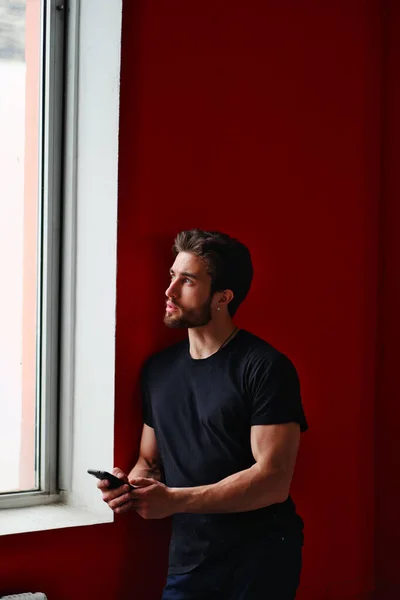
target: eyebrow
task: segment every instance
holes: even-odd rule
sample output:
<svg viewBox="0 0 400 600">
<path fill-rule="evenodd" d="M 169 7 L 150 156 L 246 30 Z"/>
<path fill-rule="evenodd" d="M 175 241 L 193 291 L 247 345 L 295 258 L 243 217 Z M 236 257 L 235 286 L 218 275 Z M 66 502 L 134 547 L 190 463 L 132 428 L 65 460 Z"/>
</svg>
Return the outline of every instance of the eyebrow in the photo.
<svg viewBox="0 0 400 600">
<path fill-rule="evenodd" d="M 197 275 L 193 274 L 195 273 L 186 272 L 188 271 L 184 271 L 179 274 L 184 277 L 188 277 L 196 280 L 198 279 Z M 170 274 L 175 275 L 175 273 L 173 269 L 170 269 Z"/>
</svg>

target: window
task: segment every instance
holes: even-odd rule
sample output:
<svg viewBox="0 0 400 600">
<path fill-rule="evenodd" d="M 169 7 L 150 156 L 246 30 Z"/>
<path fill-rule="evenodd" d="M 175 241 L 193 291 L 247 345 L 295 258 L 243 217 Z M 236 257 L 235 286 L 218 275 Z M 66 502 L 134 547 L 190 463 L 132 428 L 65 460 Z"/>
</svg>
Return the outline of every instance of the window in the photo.
<svg viewBox="0 0 400 600">
<path fill-rule="evenodd" d="M 35 114 L 40 135 L 25 131 L 25 108 L 22 112 L 22 148 L 26 158 L 28 146 L 36 149 L 36 160 L 35 207 L 41 216 L 32 244 L 31 263 L 40 268 L 33 281 L 33 287 L 42 282 L 41 290 L 34 294 L 35 310 L 31 307 L 35 325 L 40 324 L 40 340 L 32 329 L 34 392 L 31 412 L 40 407 L 40 420 L 28 415 L 40 435 L 35 445 L 37 462 L 36 487 L 30 489 L 14 482 L 0 493 L 0 536 L 25 532 L 111 522 L 114 515 L 101 500 L 94 479 L 85 473 L 88 468 L 112 468 L 114 441 L 115 332 L 118 169 L 119 89 L 122 13 L 122 0 L 90 0 L 66 2 L 63 10 L 57 11 L 55 1 L 28 0 L 20 2 L 24 19 L 20 22 L 26 31 L 35 14 L 36 42 L 33 51 L 23 47 L 26 59 L 25 89 L 27 97 L 30 84 L 36 81 L 37 91 L 31 98 L 41 98 L 41 105 L 31 100 L 25 101 L 26 111 Z M 0 239 L 7 230 L 3 222 L 6 209 L 11 210 L 4 198 L 3 167 L 10 170 L 12 140 L 8 145 L 3 145 L 3 124 L 7 122 L 3 109 L 5 100 L 0 88 L 0 155 Z M 4 419 L 8 418 L 9 402 L 21 402 L 21 396 L 3 398 L 4 363 L 0 355 L 0 437 L 4 430 Z M 9 309 L 11 292 L 2 284 L 0 296 L 0 327 L 8 321 L 3 315 L 7 300 Z M 0 49 L 5 41 L 4 9 L 17 2 L 0 0 Z M 11 445 L 2 444 L 0 438 L 0 472 L 11 455 Z M 36 59 L 37 78 L 29 81 L 30 63 Z M 1 255 L 2 283 L 6 280 L 5 261 Z M 27 174 L 19 183 L 27 189 Z M 20 191 L 20 203 L 25 203 L 24 191 Z M 35 477 L 35 462 L 29 472 Z M 62 200 L 61 224 L 59 217 L 61 196 Z M 60 111 L 61 90 L 64 101 Z M 21 337 L 23 325 L 17 324 Z M 0 62 L 6 60 L 0 50 Z M 20 278 L 26 277 L 21 267 Z M 61 78 L 66 81 L 62 91 Z M 61 158 L 63 176 L 60 180 Z M 15 436 L 21 435 L 17 426 Z"/>
<path fill-rule="evenodd" d="M 63 53 L 65 12 L 61 2 L 53 0 L 0 0 L 0 271 L 2 275 L 2 292 L 0 296 L 0 450 L 0 507 L 14 505 L 17 496 L 20 502 L 32 503 L 57 491 L 57 434 L 59 325 L 61 177 L 62 143 Z"/>
</svg>

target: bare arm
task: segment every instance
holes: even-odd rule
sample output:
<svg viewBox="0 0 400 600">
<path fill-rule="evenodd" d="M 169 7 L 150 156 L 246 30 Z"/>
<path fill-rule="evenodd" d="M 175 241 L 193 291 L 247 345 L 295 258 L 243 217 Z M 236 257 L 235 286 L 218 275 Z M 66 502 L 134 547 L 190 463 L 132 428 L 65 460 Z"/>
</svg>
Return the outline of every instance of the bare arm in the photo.
<svg viewBox="0 0 400 600">
<path fill-rule="evenodd" d="M 151 478 L 161 482 L 161 477 L 162 475 L 160 458 L 155 433 L 153 428 L 145 424 L 143 426 L 139 454 L 137 462 L 128 475 L 128 479 L 131 480 L 137 477 L 142 477 Z"/>
<path fill-rule="evenodd" d="M 158 482 L 161 481 L 161 467 L 159 454 L 154 429 L 144 424 L 142 432 L 139 454 L 139 457 L 136 464 L 127 476 L 120 468 L 113 468 L 113 474 L 123 480 L 126 484 L 135 478 L 140 477 L 145 477 Z M 116 512 L 127 512 L 135 509 L 137 505 L 134 493 L 132 493 L 128 485 L 123 485 L 116 489 L 110 489 L 107 480 L 98 481 L 98 487 L 102 492 L 104 501 Z"/>
<path fill-rule="evenodd" d="M 138 500 L 137 511 L 143 518 L 161 518 L 176 513 L 225 513 L 249 511 L 285 501 L 288 497 L 296 460 L 300 437 L 300 426 L 293 422 L 288 424 L 270 425 L 256 425 L 251 428 L 251 445 L 255 464 L 251 467 L 228 477 L 215 484 L 186 488 L 170 488 L 150 479 L 135 478 L 134 483 L 142 487 L 134 492 Z"/>
<path fill-rule="evenodd" d="M 215 484 L 190 488 L 179 488 L 172 491 L 175 497 L 180 512 L 208 513 L 213 512 L 238 512 L 252 510 L 285 501 L 288 497 L 298 449 L 300 436 L 300 427 L 295 423 L 276 425 L 256 425 L 251 428 L 251 444 L 253 455 L 256 461 L 252 467 L 232 475 Z"/>
</svg>

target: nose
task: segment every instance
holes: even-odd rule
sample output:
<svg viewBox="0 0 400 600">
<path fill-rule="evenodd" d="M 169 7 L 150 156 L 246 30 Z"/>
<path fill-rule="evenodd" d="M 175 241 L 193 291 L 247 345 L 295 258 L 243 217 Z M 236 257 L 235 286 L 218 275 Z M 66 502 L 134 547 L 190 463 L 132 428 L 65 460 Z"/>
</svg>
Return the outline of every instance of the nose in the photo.
<svg viewBox="0 0 400 600">
<path fill-rule="evenodd" d="M 176 298 L 177 296 L 177 292 L 176 281 L 171 281 L 170 285 L 169 286 L 165 292 L 166 297 L 169 298 Z"/>
</svg>

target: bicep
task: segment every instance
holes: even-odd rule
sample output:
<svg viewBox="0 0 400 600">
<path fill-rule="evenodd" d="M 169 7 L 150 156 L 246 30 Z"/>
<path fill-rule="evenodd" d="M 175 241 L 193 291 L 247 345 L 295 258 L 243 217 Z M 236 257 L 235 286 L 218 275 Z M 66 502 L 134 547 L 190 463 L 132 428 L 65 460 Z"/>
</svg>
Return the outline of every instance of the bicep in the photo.
<svg viewBox="0 0 400 600">
<path fill-rule="evenodd" d="M 144 423 L 143 427 L 140 446 L 140 457 L 145 460 L 148 465 L 159 466 L 160 462 L 160 457 L 156 438 L 154 429 Z"/>
<path fill-rule="evenodd" d="M 290 483 L 293 473 L 300 441 L 300 427 L 298 423 L 294 422 L 271 425 L 253 425 L 251 428 L 251 448 L 255 460 L 266 473 L 281 473 L 284 477 Z"/>
</svg>

